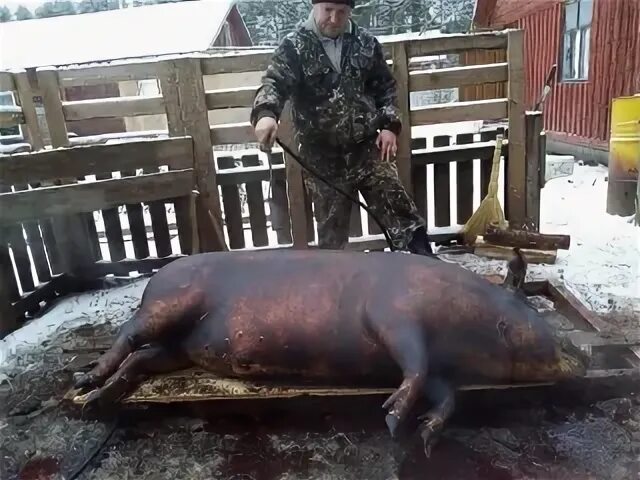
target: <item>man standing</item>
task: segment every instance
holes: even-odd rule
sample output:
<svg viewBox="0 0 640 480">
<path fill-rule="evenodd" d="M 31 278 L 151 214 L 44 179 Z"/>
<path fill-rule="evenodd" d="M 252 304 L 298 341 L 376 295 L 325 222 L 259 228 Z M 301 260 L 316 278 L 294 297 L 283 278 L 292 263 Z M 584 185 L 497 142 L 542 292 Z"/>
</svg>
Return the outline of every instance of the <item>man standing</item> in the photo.
<svg viewBox="0 0 640 480">
<path fill-rule="evenodd" d="M 403 127 L 395 101 L 397 96 L 395 80 L 384 58 L 381 46 L 375 37 L 356 25 L 350 18 L 355 0 L 335 0 L 328 2 L 313 0 L 313 9 L 307 21 L 286 37 L 276 50 L 254 100 L 251 119 L 258 141 L 263 149 L 270 149 L 275 140 L 280 116 L 286 101 L 290 99 L 293 120 L 301 155 L 312 168 L 329 182 L 356 196 L 359 189 L 368 205 L 386 228 L 396 249 L 421 254 L 431 254 L 424 221 L 419 214 L 415 204 L 401 184 L 394 161 L 397 148 L 397 136 Z M 352 202 L 334 189 L 304 173 L 304 181 L 314 203 L 320 248 L 341 249 L 347 244 Z"/>
</svg>

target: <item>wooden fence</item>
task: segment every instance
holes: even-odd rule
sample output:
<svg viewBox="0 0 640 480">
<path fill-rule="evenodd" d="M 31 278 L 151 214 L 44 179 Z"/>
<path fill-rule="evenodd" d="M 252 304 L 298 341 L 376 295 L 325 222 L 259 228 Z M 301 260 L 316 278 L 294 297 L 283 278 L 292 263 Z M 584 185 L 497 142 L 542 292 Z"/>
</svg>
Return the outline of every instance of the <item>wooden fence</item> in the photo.
<svg viewBox="0 0 640 480">
<path fill-rule="evenodd" d="M 130 60 L 87 66 L 62 66 L 15 72 L 0 72 L 0 91 L 13 90 L 19 99 L 18 107 L 0 110 L 0 126 L 22 124 L 32 152 L 0 156 L 0 332 L 9 333 L 41 308 L 43 302 L 70 289 L 72 280 L 151 272 L 177 257 L 199 251 L 252 248 L 307 248 L 315 246 L 316 233 L 311 203 L 303 187 L 300 166 L 276 152 L 271 173 L 263 154 L 256 149 L 253 131 L 248 122 L 216 123 L 230 110 L 247 111 L 271 55 L 271 50 Z M 521 30 L 384 43 L 383 48 L 398 82 L 399 102 L 405 126 L 400 138 L 397 160 L 400 176 L 428 220 L 431 234 L 440 242 L 458 238 L 460 227 L 470 216 L 487 189 L 496 133 L 507 133 L 502 169 L 503 199 L 508 220 L 517 225 L 529 220 L 537 225 L 543 146 L 538 115 L 525 115 Z M 455 102 L 410 109 L 409 92 L 466 86 L 507 81 L 510 97 L 476 102 Z M 99 118 L 127 118 L 165 115 L 167 130 L 159 132 L 122 132 L 92 137 L 74 137 L 68 133 L 72 121 Z M 158 78 L 162 94 L 64 102 L 62 88 Z M 507 48 L 507 62 L 417 71 L 412 58 L 495 48 Z M 354 205 L 349 249 L 384 248 L 384 238 L 364 211 Z M 412 136 L 412 127 L 479 120 L 504 121 L 504 127 L 484 131 Z M 286 114 L 281 123 L 280 137 L 296 151 L 291 124 Z M 205 79 L 218 78 L 225 87 L 206 91 Z M 47 133 L 36 113 L 39 106 L 45 111 Z M 271 174 L 274 178 L 270 201 L 266 199 Z"/>
</svg>

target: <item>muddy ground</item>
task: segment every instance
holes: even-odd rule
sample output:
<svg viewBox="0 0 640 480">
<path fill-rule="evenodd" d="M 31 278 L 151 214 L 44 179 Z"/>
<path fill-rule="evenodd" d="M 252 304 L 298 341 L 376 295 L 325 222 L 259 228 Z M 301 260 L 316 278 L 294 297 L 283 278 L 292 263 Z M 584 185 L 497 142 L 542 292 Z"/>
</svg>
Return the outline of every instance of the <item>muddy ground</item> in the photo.
<svg viewBox="0 0 640 480">
<path fill-rule="evenodd" d="M 640 479 L 640 395 L 610 393 L 607 400 L 591 401 L 586 397 L 536 400 L 525 393 L 505 402 L 508 392 L 466 396 L 429 460 L 424 457 L 420 443 L 410 436 L 394 443 L 388 436 L 381 407 L 384 398 L 340 400 L 217 404 L 194 407 L 152 407 L 99 418 L 90 417 L 60 401 L 71 385 L 72 375 L 83 359 L 70 357 L 63 349 L 89 336 L 113 333 L 120 320 L 76 327 L 50 337 L 39 349 L 16 364 L 12 374 L 4 373 L 0 387 L 0 479 L 214 479 L 255 480 L 288 479 L 462 479 L 469 480 L 554 479 L 592 479 L 625 480 Z M 628 325 L 634 319 L 616 316 L 608 319 L 618 326 Z"/>
</svg>

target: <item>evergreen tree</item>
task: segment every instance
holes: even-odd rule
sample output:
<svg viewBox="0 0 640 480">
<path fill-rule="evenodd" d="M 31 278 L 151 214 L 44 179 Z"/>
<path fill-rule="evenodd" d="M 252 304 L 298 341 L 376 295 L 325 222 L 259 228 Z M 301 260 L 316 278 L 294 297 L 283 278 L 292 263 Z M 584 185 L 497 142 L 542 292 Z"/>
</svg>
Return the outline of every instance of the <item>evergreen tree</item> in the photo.
<svg viewBox="0 0 640 480">
<path fill-rule="evenodd" d="M 8 7 L 4 6 L 0 6 L 0 23 L 4 22 L 8 22 L 12 20 L 12 16 L 11 12 Z"/>
<path fill-rule="evenodd" d="M 16 20 L 20 21 L 22 20 L 26 20 L 33 19 L 34 17 L 33 13 L 27 8 L 25 6 L 21 5 L 16 9 L 15 16 Z"/>
<path fill-rule="evenodd" d="M 66 0 L 55 0 L 51 2 L 47 2 L 43 4 L 35 10 L 35 16 L 38 18 L 43 18 L 67 15 L 72 15 L 76 13 L 75 5 L 72 1 Z"/>
</svg>

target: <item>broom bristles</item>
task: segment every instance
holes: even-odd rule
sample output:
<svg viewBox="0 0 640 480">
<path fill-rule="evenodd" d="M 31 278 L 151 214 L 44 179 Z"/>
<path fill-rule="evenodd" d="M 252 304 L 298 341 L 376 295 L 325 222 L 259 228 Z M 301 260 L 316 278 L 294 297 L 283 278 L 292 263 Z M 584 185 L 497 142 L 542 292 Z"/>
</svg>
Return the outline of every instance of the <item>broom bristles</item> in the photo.
<svg viewBox="0 0 640 480">
<path fill-rule="evenodd" d="M 487 194 L 480 204 L 478 208 L 469 219 L 464 226 L 462 231 L 465 243 L 470 246 L 475 243 L 477 236 L 483 235 L 490 224 L 497 224 L 502 227 L 506 223 L 504 214 L 497 196 L 499 169 L 503 135 L 496 136 L 496 142 L 493 159 L 490 181 Z"/>
</svg>

